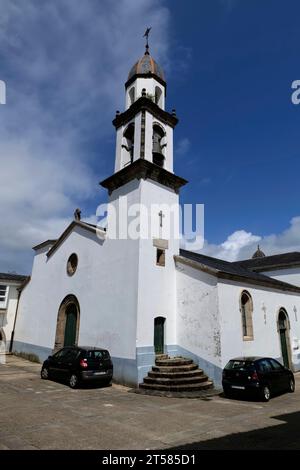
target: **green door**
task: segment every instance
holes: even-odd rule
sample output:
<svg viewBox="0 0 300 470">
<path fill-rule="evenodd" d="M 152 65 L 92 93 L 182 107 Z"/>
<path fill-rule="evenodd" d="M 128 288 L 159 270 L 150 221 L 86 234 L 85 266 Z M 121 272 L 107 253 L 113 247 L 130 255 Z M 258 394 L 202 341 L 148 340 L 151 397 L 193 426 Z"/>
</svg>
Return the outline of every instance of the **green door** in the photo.
<svg viewBox="0 0 300 470">
<path fill-rule="evenodd" d="M 286 367 L 289 367 L 288 347 L 287 344 L 287 318 L 284 311 L 279 312 L 279 331 L 281 347 L 282 356 L 283 362 Z"/>
<path fill-rule="evenodd" d="M 280 329 L 280 338 L 282 354 L 283 362 L 286 367 L 289 367 L 288 351 L 287 347 L 286 334 L 286 329 L 282 329 L 284 328 Z"/>
<path fill-rule="evenodd" d="M 154 349 L 156 354 L 163 354 L 164 352 L 164 328 L 165 318 L 161 317 L 158 317 L 154 319 Z"/>
<path fill-rule="evenodd" d="M 64 342 L 64 346 L 72 346 L 75 344 L 76 340 L 76 336 L 77 316 L 77 310 L 75 305 L 69 305 L 71 306 L 67 307 L 66 314 L 66 322 L 65 331 Z"/>
</svg>

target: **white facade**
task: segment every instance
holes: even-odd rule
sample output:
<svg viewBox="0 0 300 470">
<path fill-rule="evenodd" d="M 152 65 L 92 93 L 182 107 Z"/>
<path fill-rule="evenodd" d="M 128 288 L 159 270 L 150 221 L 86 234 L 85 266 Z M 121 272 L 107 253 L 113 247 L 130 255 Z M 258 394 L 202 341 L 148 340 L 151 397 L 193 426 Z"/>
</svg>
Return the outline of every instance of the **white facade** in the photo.
<svg viewBox="0 0 300 470">
<path fill-rule="evenodd" d="M 221 321 L 221 331 L 222 367 L 231 357 L 244 356 L 263 356 L 267 355 L 281 360 L 282 355 L 278 330 L 278 315 L 281 308 L 285 309 L 288 315 L 290 329 L 288 333 L 290 338 L 291 358 L 291 362 L 296 370 L 300 370 L 300 314 L 298 319 L 297 312 L 300 312 L 300 296 L 291 292 L 282 292 L 268 288 L 226 281 L 227 282 L 219 282 L 218 290 L 219 296 L 219 309 Z M 253 340 L 247 341 L 243 340 L 241 314 L 239 301 L 242 290 L 247 290 L 251 295 L 253 302 Z"/>
<path fill-rule="evenodd" d="M 282 354 L 278 326 L 278 316 L 280 309 L 284 308 L 288 315 L 289 323 L 289 332 L 290 366 L 295 370 L 300 370 L 300 293 L 287 292 L 265 287 L 256 286 L 252 283 L 223 280 L 193 267 L 177 262 L 177 331 L 176 352 L 193 357 L 206 372 L 214 379 L 215 383 L 220 384 L 222 369 L 231 358 L 247 356 L 267 356 L 276 358 L 282 362 Z M 241 293 L 246 290 L 251 296 L 253 303 L 252 319 L 253 323 L 253 339 L 247 340 L 243 339 L 242 320 L 240 305 Z"/>
</svg>

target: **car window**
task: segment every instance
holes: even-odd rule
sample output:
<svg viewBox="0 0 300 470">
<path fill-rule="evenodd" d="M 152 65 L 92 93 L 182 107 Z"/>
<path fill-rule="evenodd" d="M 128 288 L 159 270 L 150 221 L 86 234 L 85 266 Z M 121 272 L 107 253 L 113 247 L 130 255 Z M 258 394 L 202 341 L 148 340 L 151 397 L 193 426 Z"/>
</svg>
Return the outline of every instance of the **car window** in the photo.
<svg viewBox="0 0 300 470">
<path fill-rule="evenodd" d="M 69 350 L 67 349 L 63 349 L 59 350 L 55 355 L 54 353 L 53 358 L 57 359 L 61 359 L 62 358 L 66 355 Z"/>
<path fill-rule="evenodd" d="M 252 362 L 240 360 L 230 360 L 226 366 L 225 367 L 226 370 L 249 370 L 253 370 L 254 366 L 254 363 Z"/>
<path fill-rule="evenodd" d="M 271 364 L 273 369 L 278 370 L 282 370 L 283 368 L 283 366 L 277 361 L 273 359 L 269 359 L 269 360 Z"/>
<path fill-rule="evenodd" d="M 67 349 L 67 354 L 64 355 L 63 358 L 64 361 L 72 361 L 76 359 L 74 358 L 76 358 L 78 354 L 78 350 L 76 349 L 69 349 L 68 351 Z"/>
<path fill-rule="evenodd" d="M 87 355 L 86 356 L 87 358 L 96 359 L 105 359 L 109 357 L 109 355 L 108 351 L 104 350 L 89 350 L 91 351 L 87 351 Z"/>
<path fill-rule="evenodd" d="M 260 360 L 257 365 L 260 372 L 264 373 L 269 372 L 272 370 L 272 367 L 270 363 L 267 359 L 262 359 L 264 360 Z"/>
</svg>

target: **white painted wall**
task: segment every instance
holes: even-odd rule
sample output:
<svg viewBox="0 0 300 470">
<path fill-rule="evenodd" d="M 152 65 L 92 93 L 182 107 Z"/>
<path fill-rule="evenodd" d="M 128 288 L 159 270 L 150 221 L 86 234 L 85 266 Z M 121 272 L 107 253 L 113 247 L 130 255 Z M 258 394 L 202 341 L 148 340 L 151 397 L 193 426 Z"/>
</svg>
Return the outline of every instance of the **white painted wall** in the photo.
<svg viewBox="0 0 300 470">
<path fill-rule="evenodd" d="M 168 249 L 166 250 L 165 267 L 156 265 L 156 249 L 151 238 L 146 240 L 141 240 L 139 244 L 139 271 L 137 341 L 137 346 L 153 346 L 154 342 L 154 318 L 159 316 L 166 317 L 165 328 L 165 344 L 174 344 L 176 339 L 176 273 L 173 256 L 179 253 L 179 241 L 178 237 L 179 233 L 178 229 L 179 217 L 178 195 L 172 190 L 150 180 L 141 180 L 141 203 L 150 209 L 151 204 L 157 204 L 151 220 L 149 209 L 148 226 L 154 224 L 155 230 L 157 234 L 155 238 L 168 239 Z M 167 207 L 174 207 L 174 219 L 170 217 L 170 232 L 163 232 L 169 224 L 167 217 Z M 163 223 L 163 229 L 159 227 L 160 220 L 158 214 L 161 208 L 165 216 Z M 177 237 L 173 235 L 176 233 Z"/>
<path fill-rule="evenodd" d="M 291 328 L 290 333 L 290 337 L 292 349 L 292 360 L 295 365 L 300 368 L 300 296 L 292 293 L 278 291 L 268 288 L 243 284 L 232 281 L 220 281 L 218 285 L 219 305 L 221 324 L 221 335 L 222 367 L 226 364 L 229 359 L 239 356 L 270 356 L 276 358 L 281 357 L 281 350 L 279 336 L 277 329 L 277 316 L 280 308 L 284 307 L 288 314 Z M 253 302 L 253 323 L 254 341 L 243 341 L 242 330 L 242 324 L 239 300 L 241 292 L 245 289 L 251 294 Z M 266 307 L 266 320 L 264 317 L 264 312 L 263 307 Z M 295 316 L 294 307 L 296 307 L 298 313 Z"/>
<path fill-rule="evenodd" d="M 300 286 L 300 267 L 296 267 L 294 268 L 282 269 L 278 270 L 268 271 L 263 272 L 263 274 L 276 279 L 293 285 Z"/>
<path fill-rule="evenodd" d="M 177 344 L 215 366 L 221 367 L 220 329 L 221 328 L 218 316 L 218 291 L 216 278 L 201 271 L 177 262 L 177 269 L 176 273 L 177 279 Z"/>
<path fill-rule="evenodd" d="M 20 283 L 16 284 L 10 281 L 1 281 L 1 284 L 9 286 L 8 298 L 6 308 L 4 309 L 0 309 L 0 329 L 4 334 L 6 342 L 6 350 L 8 351 L 9 349 L 12 331 L 13 331 L 14 321 L 17 307 L 18 299 L 18 291 L 17 289 Z"/>
<path fill-rule="evenodd" d="M 138 258 L 138 245 L 135 241 L 113 240 L 101 241 L 93 234 L 77 226 L 52 256 L 47 260 L 45 251 L 41 250 L 35 257 L 31 281 L 24 290 L 21 297 L 16 331 L 15 340 L 49 348 L 54 348 L 57 316 L 60 304 L 67 295 L 72 294 L 76 296 L 80 305 L 80 319 L 79 344 L 103 347 L 109 349 L 112 356 L 124 358 L 135 358 L 136 318 Z M 74 252 L 78 255 L 79 261 L 77 270 L 73 276 L 67 276 L 66 265 L 69 256 Z"/>
</svg>

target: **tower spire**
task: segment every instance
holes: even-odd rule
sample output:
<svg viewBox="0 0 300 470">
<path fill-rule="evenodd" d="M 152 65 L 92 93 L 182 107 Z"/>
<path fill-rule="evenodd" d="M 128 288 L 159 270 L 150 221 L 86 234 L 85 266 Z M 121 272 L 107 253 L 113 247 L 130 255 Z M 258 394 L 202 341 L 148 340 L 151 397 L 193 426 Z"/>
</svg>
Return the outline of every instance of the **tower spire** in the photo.
<svg viewBox="0 0 300 470">
<path fill-rule="evenodd" d="M 150 30 L 153 28 L 151 27 L 147 27 L 145 32 L 143 36 L 144 37 L 146 37 L 145 54 L 149 54 L 149 36 Z"/>
</svg>

